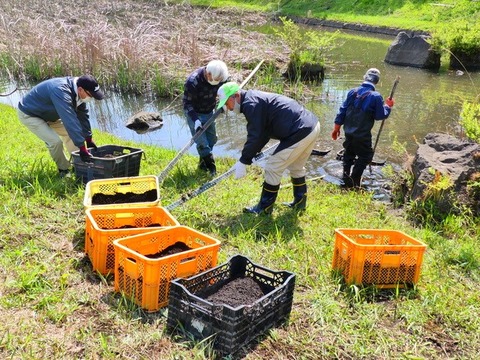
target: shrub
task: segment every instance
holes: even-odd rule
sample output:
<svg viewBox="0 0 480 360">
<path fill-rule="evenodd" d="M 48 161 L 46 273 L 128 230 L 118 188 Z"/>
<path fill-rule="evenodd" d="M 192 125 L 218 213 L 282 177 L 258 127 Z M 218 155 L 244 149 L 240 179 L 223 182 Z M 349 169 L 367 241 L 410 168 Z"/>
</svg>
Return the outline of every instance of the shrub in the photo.
<svg viewBox="0 0 480 360">
<path fill-rule="evenodd" d="M 280 30 L 276 29 L 274 30 L 275 34 L 283 40 L 290 49 L 290 66 L 299 70 L 304 64 L 314 64 L 324 66 L 326 58 L 326 54 L 333 48 L 335 39 L 338 32 L 331 33 L 303 30 L 291 20 L 284 17 L 279 17 L 283 25 Z"/>
<path fill-rule="evenodd" d="M 476 142 L 480 143 L 480 104 L 476 103 L 464 102 L 462 107 L 460 123 L 463 127 L 468 138 Z"/>
<path fill-rule="evenodd" d="M 448 26 L 439 26 L 432 34 L 433 37 L 432 42 L 432 47 L 437 50 L 445 49 L 454 54 L 475 55 L 480 49 L 480 26 L 476 23 L 471 23 L 459 20 L 458 22 L 448 23 Z"/>
</svg>

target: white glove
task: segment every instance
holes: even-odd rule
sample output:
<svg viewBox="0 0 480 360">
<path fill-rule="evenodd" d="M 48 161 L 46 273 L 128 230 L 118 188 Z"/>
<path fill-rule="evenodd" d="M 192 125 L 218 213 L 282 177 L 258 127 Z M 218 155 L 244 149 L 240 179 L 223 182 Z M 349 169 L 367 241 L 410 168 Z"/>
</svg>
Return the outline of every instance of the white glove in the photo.
<svg viewBox="0 0 480 360">
<path fill-rule="evenodd" d="M 240 162 L 241 161 L 236 161 L 238 162 L 235 165 L 235 178 L 238 179 L 242 178 L 247 175 L 246 165 Z"/>
<path fill-rule="evenodd" d="M 196 133 L 199 129 L 203 129 L 203 127 L 201 121 L 197 119 L 194 124 L 194 127 Z"/>
</svg>

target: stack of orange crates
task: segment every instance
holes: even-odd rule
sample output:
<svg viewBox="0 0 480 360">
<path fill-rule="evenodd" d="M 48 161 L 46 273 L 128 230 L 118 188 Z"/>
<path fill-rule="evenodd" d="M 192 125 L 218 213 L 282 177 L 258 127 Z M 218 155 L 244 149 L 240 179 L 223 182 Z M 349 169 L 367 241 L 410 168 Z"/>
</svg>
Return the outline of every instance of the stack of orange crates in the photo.
<svg viewBox="0 0 480 360">
<path fill-rule="evenodd" d="M 192 276 L 216 266 L 220 245 L 220 241 L 198 231 L 182 225 L 172 216 L 168 210 L 160 205 L 158 177 L 153 175 L 145 176 L 91 180 L 86 185 L 84 204 L 86 217 L 85 234 L 85 252 L 88 256 L 94 270 L 103 275 L 113 274 L 115 279 L 115 291 L 122 293 L 139 306 L 148 311 L 156 311 L 168 304 L 170 281 L 176 278 Z M 156 190 L 157 199 L 152 201 L 104 204 L 95 204 L 94 198 L 95 194 L 112 195 L 114 201 L 117 194 L 142 194 Z M 171 249 L 176 246 L 175 252 Z"/>
<path fill-rule="evenodd" d="M 112 242 L 116 239 L 143 232 L 155 230 L 162 226 L 174 226 L 179 224 L 168 211 L 160 206 L 159 184 L 158 179 L 155 175 L 123 177 L 91 180 L 85 185 L 84 206 L 86 218 L 85 223 L 85 251 L 91 262 L 94 270 L 103 275 L 113 274 L 114 262 L 114 250 Z M 95 195 L 112 196 L 113 202 L 125 195 L 124 199 L 134 198 L 138 195 L 138 199 L 148 198 L 152 201 L 117 203 L 95 203 Z M 155 198 L 142 195 L 153 195 L 155 192 Z M 115 199 L 117 195 L 121 196 Z"/>
</svg>

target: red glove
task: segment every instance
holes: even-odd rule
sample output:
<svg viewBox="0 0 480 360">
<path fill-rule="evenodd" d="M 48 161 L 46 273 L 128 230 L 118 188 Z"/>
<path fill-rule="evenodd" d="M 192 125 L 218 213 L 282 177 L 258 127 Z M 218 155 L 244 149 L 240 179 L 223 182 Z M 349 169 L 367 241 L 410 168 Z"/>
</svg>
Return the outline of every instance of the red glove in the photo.
<svg viewBox="0 0 480 360">
<path fill-rule="evenodd" d="M 385 101 L 385 103 L 388 107 L 392 108 L 394 106 L 394 102 L 393 98 L 388 97 Z"/>
<path fill-rule="evenodd" d="M 87 163 L 91 163 L 92 161 L 92 155 L 85 146 L 86 145 L 82 145 L 79 149 L 79 154 L 82 161 Z"/>
<path fill-rule="evenodd" d="M 331 135 L 331 136 L 333 140 L 337 140 L 337 139 L 340 135 L 340 131 L 341 125 L 337 124 L 334 124 L 334 129 Z"/>
<path fill-rule="evenodd" d="M 86 147 L 89 148 L 94 148 L 96 151 L 97 147 L 97 146 L 92 139 L 92 137 L 87 137 L 86 140 Z"/>
</svg>

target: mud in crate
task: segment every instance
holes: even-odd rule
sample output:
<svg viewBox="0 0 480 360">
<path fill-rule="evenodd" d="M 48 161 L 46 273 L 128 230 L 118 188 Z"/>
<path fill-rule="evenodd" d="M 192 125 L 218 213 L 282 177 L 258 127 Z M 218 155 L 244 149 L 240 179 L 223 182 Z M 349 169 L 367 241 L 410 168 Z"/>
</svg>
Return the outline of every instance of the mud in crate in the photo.
<svg viewBox="0 0 480 360">
<path fill-rule="evenodd" d="M 347 285 L 351 284 L 368 286 L 373 285 L 379 288 L 391 288 L 412 286 L 418 282 L 424 253 L 426 249 L 426 245 L 400 231 L 388 230 L 354 229 L 335 229 L 335 244 L 332 265 L 332 269 L 341 273 Z"/>
<path fill-rule="evenodd" d="M 143 206 L 155 206 L 160 204 L 160 194 L 158 178 L 154 175 L 126 177 L 108 179 L 101 179 L 89 181 L 86 185 L 84 196 L 84 208 L 97 207 L 118 207 L 120 203 L 124 207 L 132 206 L 136 207 Z"/>
<path fill-rule="evenodd" d="M 167 331 L 173 335 L 179 335 L 186 339 L 202 340 L 212 337 L 213 347 L 222 356 L 233 355 L 241 349 L 254 344 L 253 340 L 264 334 L 271 328 L 282 325 L 288 321 L 292 306 L 295 281 L 295 274 L 285 271 L 274 271 L 258 265 L 241 255 L 235 255 L 226 263 L 187 279 L 175 279 L 171 283 L 168 311 Z M 252 294 L 258 292 L 258 297 L 249 296 L 250 303 L 239 303 L 238 298 L 241 292 L 238 281 L 252 281 L 244 293 Z"/>
<path fill-rule="evenodd" d="M 81 179 L 83 183 L 96 179 L 100 179 L 120 177 L 138 176 L 139 174 L 141 160 L 144 150 L 130 147 L 114 145 L 99 146 L 97 149 L 88 149 L 93 156 L 90 163 L 86 163 L 81 160 L 79 150 L 72 152 L 73 164 L 77 179 Z"/>
<path fill-rule="evenodd" d="M 178 221 L 165 208 L 158 206 L 148 206 L 146 207 L 119 207 L 97 208 L 93 207 L 86 210 L 85 240 L 85 252 L 88 256 L 92 264 L 94 270 L 104 275 L 114 272 L 115 258 L 113 241 L 117 239 L 161 229 L 164 227 L 179 226 Z"/>
<path fill-rule="evenodd" d="M 218 252 L 220 247 L 220 241 L 214 238 L 186 226 L 177 226 L 115 240 L 113 244 L 115 249 L 115 291 L 122 293 L 140 307 L 148 311 L 156 311 L 167 305 L 169 299 L 170 281 L 178 277 L 186 277 L 194 275 L 209 269 L 217 265 Z"/>
</svg>

